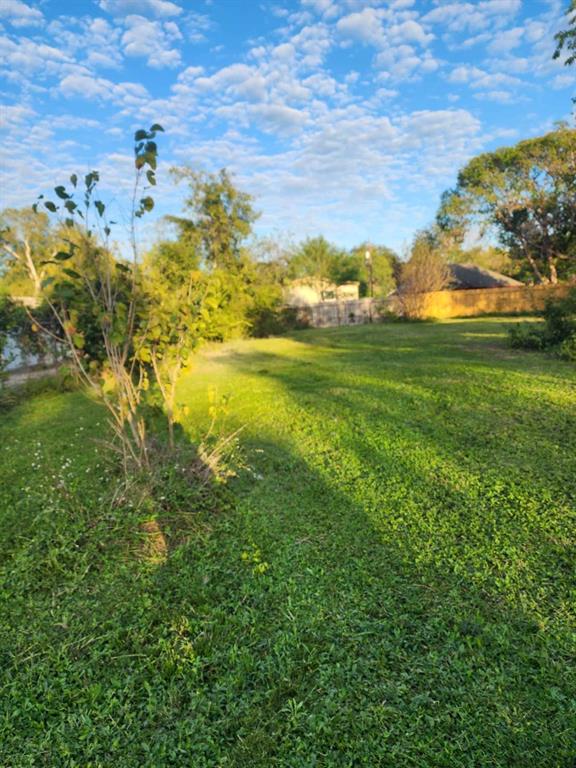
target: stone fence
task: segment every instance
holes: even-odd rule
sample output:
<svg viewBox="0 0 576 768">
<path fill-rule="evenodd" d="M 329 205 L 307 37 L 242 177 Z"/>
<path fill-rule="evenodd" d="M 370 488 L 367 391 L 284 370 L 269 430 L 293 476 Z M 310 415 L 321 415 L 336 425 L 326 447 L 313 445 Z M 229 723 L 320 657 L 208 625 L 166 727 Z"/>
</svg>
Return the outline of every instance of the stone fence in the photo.
<svg viewBox="0 0 576 768">
<path fill-rule="evenodd" d="M 382 302 L 375 299 L 364 298 L 353 300 L 327 301 L 301 306 L 293 307 L 300 321 L 312 327 L 326 327 L 361 324 L 379 320 L 382 309 Z"/>
</svg>

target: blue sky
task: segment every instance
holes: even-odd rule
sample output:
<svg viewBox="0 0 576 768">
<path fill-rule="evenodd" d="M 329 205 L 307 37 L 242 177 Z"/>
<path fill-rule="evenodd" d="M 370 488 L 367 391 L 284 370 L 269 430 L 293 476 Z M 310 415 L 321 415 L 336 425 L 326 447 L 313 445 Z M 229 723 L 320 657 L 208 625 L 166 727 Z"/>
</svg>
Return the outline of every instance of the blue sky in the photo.
<svg viewBox="0 0 576 768">
<path fill-rule="evenodd" d="M 458 168 L 476 153 L 548 131 L 558 119 L 571 119 L 571 97 L 576 91 L 576 71 L 552 60 L 553 35 L 563 24 L 568 0 L 386 0 L 295 0 L 288 2 L 237 0 L 0 0 L 0 87 L 3 119 L 0 206 L 32 204 L 36 195 L 63 181 L 72 173 L 100 169 L 105 193 L 123 212 L 131 175 L 131 131 L 158 121 L 164 125 L 155 217 L 179 211 L 185 190 L 173 186 L 166 173 L 172 164 L 185 164 L 212 171 L 225 166 L 236 175 L 237 184 L 254 195 L 261 214 L 259 233 L 288 233 L 294 239 L 321 233 L 343 247 L 367 240 L 401 249 L 416 229 L 432 221 L 441 192 L 454 182 Z M 148 238 L 162 229 L 148 225 Z"/>
</svg>

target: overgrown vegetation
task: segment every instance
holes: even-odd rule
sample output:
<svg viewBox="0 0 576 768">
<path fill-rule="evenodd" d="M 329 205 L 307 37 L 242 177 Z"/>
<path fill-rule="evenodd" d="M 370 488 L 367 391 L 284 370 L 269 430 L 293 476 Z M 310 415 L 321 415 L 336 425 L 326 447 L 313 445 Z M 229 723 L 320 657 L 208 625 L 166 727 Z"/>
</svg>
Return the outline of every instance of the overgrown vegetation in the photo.
<svg viewBox="0 0 576 768">
<path fill-rule="evenodd" d="M 570 292 L 565 299 L 548 302 L 543 313 L 544 323 L 527 322 L 512 326 L 509 332 L 511 346 L 517 348 L 552 352 L 562 358 L 576 362 L 576 286 Z"/>
<path fill-rule="evenodd" d="M 0 765 L 12 766 L 162 768 L 192 765 L 196 768 L 307 768 L 311 766 L 492 766 L 496 768 L 566 768 L 574 758 L 574 546 L 576 487 L 576 412 L 574 367 L 555 359 L 508 349 L 505 320 L 485 320 L 423 325 L 390 324 L 300 333 L 292 339 L 238 341 L 202 358 L 180 384 L 178 397 L 191 408 L 182 423 L 191 442 L 209 429 L 209 404 L 230 393 L 227 434 L 242 424 L 246 469 L 232 483 L 234 514 L 214 510 L 211 499 L 178 482 L 181 464 L 164 469 L 165 498 L 157 514 L 171 556 L 167 560 L 138 526 L 144 511 L 133 509 L 130 493 L 113 506 L 108 492 L 116 476 L 99 441 L 108 439 L 103 407 L 79 392 L 29 399 L 0 420 L 0 649 L 1 659 Z"/>
</svg>

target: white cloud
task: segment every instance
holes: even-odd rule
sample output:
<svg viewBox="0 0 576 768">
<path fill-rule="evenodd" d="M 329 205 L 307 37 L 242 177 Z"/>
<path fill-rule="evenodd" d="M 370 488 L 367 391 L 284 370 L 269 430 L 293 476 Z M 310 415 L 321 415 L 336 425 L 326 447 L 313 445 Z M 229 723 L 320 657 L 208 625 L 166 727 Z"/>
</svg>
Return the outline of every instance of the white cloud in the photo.
<svg viewBox="0 0 576 768">
<path fill-rule="evenodd" d="M 59 49 L 71 58 L 76 57 L 80 63 L 95 67 L 118 68 L 122 65 L 123 59 L 120 47 L 121 30 L 102 18 L 83 17 L 78 19 L 72 18 L 62 18 L 51 22 L 47 28 L 53 39 L 58 41 Z"/>
<path fill-rule="evenodd" d="M 412 46 L 404 45 L 387 49 L 378 54 L 375 59 L 375 66 L 380 70 L 379 79 L 407 80 L 416 77 L 422 73 L 431 72 L 438 68 L 439 64 L 428 51 L 420 55 Z"/>
<path fill-rule="evenodd" d="M 129 15 L 124 21 L 126 28 L 121 41 L 125 55 L 131 57 L 143 57 L 147 59 L 148 65 L 155 68 L 172 67 L 178 66 L 181 61 L 180 51 L 173 46 L 174 42 L 182 40 L 182 36 L 176 24 L 172 22 L 151 21 L 139 15 Z"/>
<path fill-rule="evenodd" d="M 90 100 L 106 101 L 108 100 L 126 107 L 140 106 L 149 96 L 145 87 L 138 83 L 123 82 L 115 83 L 109 80 L 93 76 L 86 72 L 68 75 L 61 80 L 58 91 L 67 98 L 82 98 Z"/>
<path fill-rule="evenodd" d="M 567 72 L 567 73 L 559 75 L 553 78 L 552 83 L 552 87 L 555 89 L 563 89 L 572 87 L 576 85 L 576 74 L 572 72 Z"/>
<path fill-rule="evenodd" d="M 350 14 L 342 18 L 337 22 L 336 27 L 339 32 L 346 37 L 365 43 L 379 46 L 384 44 L 385 38 L 383 30 L 381 14 L 375 8 L 365 8 L 363 11 Z"/>
<path fill-rule="evenodd" d="M 499 87 L 506 87 L 513 88 L 526 85 L 521 79 L 501 72 L 491 73 L 485 71 L 477 67 L 468 65 L 462 65 L 454 68 L 447 77 L 448 81 L 452 83 L 466 84 L 475 89 L 481 89 Z"/>
<path fill-rule="evenodd" d="M 424 22 L 441 25 L 443 31 L 460 32 L 471 30 L 477 32 L 486 28 L 497 29 L 505 25 L 521 9 L 521 0 L 483 0 L 477 3 L 463 2 L 451 2 L 439 4 L 436 8 L 427 13 L 423 18 Z"/>
<path fill-rule="evenodd" d="M 524 27 L 516 27 L 499 32 L 491 41 L 488 46 L 489 51 L 496 54 L 508 52 L 521 44 L 525 31 Z"/>
<path fill-rule="evenodd" d="M 337 15 L 339 11 L 338 3 L 333 0 L 302 0 L 302 4 L 307 7 L 326 18 L 331 18 Z"/>
<path fill-rule="evenodd" d="M 405 43 L 416 42 L 422 45 L 426 45 L 434 39 L 434 34 L 426 33 L 420 24 L 412 20 L 408 20 L 396 25 L 392 25 L 388 34 L 393 41 L 399 43 Z"/>
<path fill-rule="evenodd" d="M 42 13 L 38 8 L 34 8 L 25 3 L 20 0 L 3 0 L 0 3 L 0 19 L 8 20 L 14 27 L 37 26 L 44 24 L 44 17 Z"/>
<path fill-rule="evenodd" d="M 306 121 L 308 115 L 304 112 L 281 104 L 261 104 L 251 108 L 252 114 L 264 129 L 274 132 L 285 133 L 290 133 L 301 128 Z"/>
<path fill-rule="evenodd" d="M 0 120 L 3 130 L 9 129 L 19 125 L 37 114 L 33 109 L 25 105 L 5 105 L 0 106 Z"/>
<path fill-rule="evenodd" d="M 58 72 L 64 64 L 72 64 L 73 60 L 58 48 L 23 37 L 15 41 L 6 36 L 0 36 L 0 66 L 5 66 L 20 79 L 26 76 L 35 75 L 47 76 Z"/>
<path fill-rule="evenodd" d="M 378 52 L 374 61 L 375 67 L 381 71 L 379 76 L 401 80 L 413 79 L 423 73 L 434 71 L 440 63 L 429 53 L 422 54 L 417 50 L 418 46 L 426 48 L 434 39 L 434 35 L 426 30 L 410 13 L 408 19 L 403 11 L 399 13 L 391 9 L 373 8 L 369 7 L 342 17 L 336 24 L 336 28 L 346 43 L 354 41 L 375 47 Z"/>
<path fill-rule="evenodd" d="M 477 93 L 473 97 L 480 100 L 490 101 L 503 104 L 510 103 L 517 101 L 509 91 L 499 90 L 494 90 L 490 91 Z"/>
<path fill-rule="evenodd" d="M 158 18 L 168 18 L 182 15 L 183 8 L 170 0 L 99 0 L 99 4 L 101 9 L 115 16 L 121 17 L 125 15 L 134 14 L 149 14 Z"/>
</svg>

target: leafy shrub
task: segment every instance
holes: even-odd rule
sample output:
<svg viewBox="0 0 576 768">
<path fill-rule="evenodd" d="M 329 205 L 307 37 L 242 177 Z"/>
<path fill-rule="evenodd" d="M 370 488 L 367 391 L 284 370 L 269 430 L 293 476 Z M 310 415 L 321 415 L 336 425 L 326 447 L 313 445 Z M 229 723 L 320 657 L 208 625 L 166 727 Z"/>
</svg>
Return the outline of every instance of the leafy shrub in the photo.
<svg viewBox="0 0 576 768">
<path fill-rule="evenodd" d="M 561 358 L 569 361 L 576 362 L 576 334 L 572 334 L 569 338 L 565 340 L 559 345 L 558 349 L 558 353 Z"/>
<path fill-rule="evenodd" d="M 510 343 L 513 348 L 535 350 L 542 350 L 544 347 L 544 339 L 543 328 L 535 323 L 529 323 L 523 322 L 511 327 L 508 329 Z"/>
<path fill-rule="evenodd" d="M 280 335 L 295 330 L 301 330 L 309 327 L 309 323 L 299 315 L 297 308 L 277 305 L 272 307 L 256 307 L 252 313 L 250 335 L 259 338 L 265 338 L 271 336 Z"/>
<path fill-rule="evenodd" d="M 544 323 L 540 324 L 530 323 L 521 323 L 509 329 L 509 338 L 512 347 L 533 350 L 545 350 L 553 352 L 565 359 L 576 360 L 576 286 L 569 293 L 564 299 L 553 301 L 548 301 L 543 313 Z"/>
<path fill-rule="evenodd" d="M 544 312 L 545 324 L 545 338 L 546 346 L 553 346 L 561 344 L 568 340 L 576 338 L 576 287 L 573 287 L 566 298 L 558 301 L 548 301 Z"/>
</svg>

